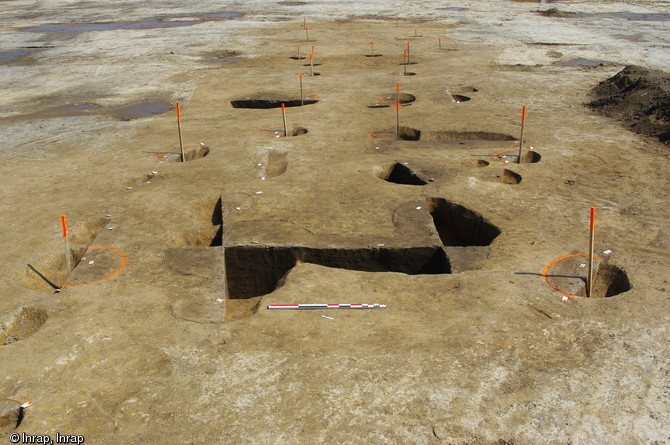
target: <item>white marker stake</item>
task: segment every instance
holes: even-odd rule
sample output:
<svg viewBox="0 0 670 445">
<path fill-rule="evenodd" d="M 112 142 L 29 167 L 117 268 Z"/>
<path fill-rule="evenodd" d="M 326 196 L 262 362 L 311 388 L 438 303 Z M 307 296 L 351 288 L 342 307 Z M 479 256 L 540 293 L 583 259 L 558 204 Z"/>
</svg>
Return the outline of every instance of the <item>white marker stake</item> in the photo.
<svg viewBox="0 0 670 445">
<path fill-rule="evenodd" d="M 370 309 L 385 308 L 388 306 L 384 303 L 369 303 L 365 304 L 355 303 L 345 303 L 341 304 L 271 304 L 267 306 L 267 310 L 274 309 L 302 310 L 317 309 Z"/>
<path fill-rule="evenodd" d="M 592 297 L 593 283 L 593 264 L 594 248 L 595 226 L 595 220 L 596 208 L 591 206 L 590 211 L 590 226 L 589 249 L 589 253 L 587 287 L 587 297 L 590 298 Z"/>
<path fill-rule="evenodd" d="M 185 163 L 185 157 L 183 143 L 181 125 L 181 117 L 180 106 L 178 102 L 176 103 L 177 121 L 179 138 L 181 157 L 181 161 Z"/>
<path fill-rule="evenodd" d="M 304 106 L 303 86 L 303 74 L 299 74 L 300 88 L 300 92 L 301 106 Z"/>
</svg>

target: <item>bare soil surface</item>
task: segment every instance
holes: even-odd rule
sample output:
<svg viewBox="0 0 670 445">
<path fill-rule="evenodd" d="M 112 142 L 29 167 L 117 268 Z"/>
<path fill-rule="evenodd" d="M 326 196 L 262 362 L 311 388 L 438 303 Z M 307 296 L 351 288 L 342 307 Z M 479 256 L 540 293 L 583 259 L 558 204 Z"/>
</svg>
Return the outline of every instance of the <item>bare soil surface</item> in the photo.
<svg viewBox="0 0 670 445">
<path fill-rule="evenodd" d="M 0 2 L 0 75 L 4 83 L 0 120 L 1 245 L 0 350 L 0 434 L 80 434 L 91 443 L 388 444 L 670 443 L 670 350 L 668 334 L 670 294 L 669 151 L 654 132 L 631 132 L 616 119 L 644 116 L 651 125 L 665 125 L 662 102 L 652 114 L 641 99 L 631 106 L 611 85 L 617 78 L 660 78 L 670 71 L 668 1 L 565 1 L 570 19 L 537 14 L 539 2 L 464 2 L 439 4 L 422 1 L 186 2 L 174 4 L 45 1 L 38 4 L 19 0 Z M 268 303 L 386 303 L 385 309 L 267 310 Z M 593 296 L 585 298 L 590 206 L 597 208 Z M 608 117 L 585 106 L 595 88 L 608 98 Z M 312 76 L 303 58 L 311 49 L 320 76 Z M 180 150 L 175 107 L 180 104 L 184 157 Z M 403 51 L 410 48 L 412 76 L 404 76 Z M 68 216 L 68 246 L 62 238 L 60 214 Z M 648 87 L 635 94 L 655 100 L 663 95 Z M 601 61 L 595 66 L 561 64 L 576 59 Z M 521 104 L 528 112 L 521 141 Z M 300 73 L 307 104 L 300 103 Z M 380 57 L 369 57 L 371 41 Z"/>
</svg>

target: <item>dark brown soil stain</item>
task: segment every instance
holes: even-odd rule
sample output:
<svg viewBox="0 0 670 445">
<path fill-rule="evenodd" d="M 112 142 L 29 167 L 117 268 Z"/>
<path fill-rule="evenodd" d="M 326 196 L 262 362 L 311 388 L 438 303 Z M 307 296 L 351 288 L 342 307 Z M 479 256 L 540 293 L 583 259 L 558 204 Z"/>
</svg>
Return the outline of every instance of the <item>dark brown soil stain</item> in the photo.
<svg viewBox="0 0 670 445">
<path fill-rule="evenodd" d="M 653 70 L 638 66 L 630 65 L 612 77 L 602 82 L 593 89 L 591 93 L 594 100 L 585 105 L 606 116 L 616 119 L 629 129 L 639 134 L 657 138 L 666 145 L 670 143 L 670 74 L 659 70 Z"/>
</svg>

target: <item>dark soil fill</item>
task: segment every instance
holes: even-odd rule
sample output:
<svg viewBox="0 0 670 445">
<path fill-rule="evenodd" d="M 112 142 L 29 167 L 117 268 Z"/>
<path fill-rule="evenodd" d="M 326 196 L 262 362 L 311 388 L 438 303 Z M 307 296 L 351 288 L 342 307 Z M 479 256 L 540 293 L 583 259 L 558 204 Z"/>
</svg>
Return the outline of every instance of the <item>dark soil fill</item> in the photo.
<svg viewBox="0 0 670 445">
<path fill-rule="evenodd" d="M 278 247 L 270 246 L 233 246 L 225 249 L 225 258 L 226 276 L 230 298 L 236 299 L 257 297 L 271 292 L 280 285 L 284 276 L 298 261 L 322 265 L 328 267 L 371 272 L 398 272 L 412 275 L 419 274 L 440 274 L 451 273 L 449 261 L 443 249 L 432 246 L 394 249 L 378 248 L 345 249 L 331 248 L 323 249 L 293 246 Z"/>
<path fill-rule="evenodd" d="M 547 17 L 566 18 L 572 18 L 576 16 L 576 13 L 572 12 L 564 11 L 562 11 L 557 8 L 551 8 L 545 11 L 537 11 L 542 15 Z"/>
<path fill-rule="evenodd" d="M 318 99 L 304 97 L 302 102 L 300 98 L 295 99 L 293 98 L 283 98 L 263 96 L 254 96 L 235 100 L 231 100 L 231 105 L 235 108 L 267 109 L 274 108 L 281 108 L 282 103 L 287 107 L 294 107 L 318 103 Z"/>
<path fill-rule="evenodd" d="M 585 105 L 604 115 L 618 120 L 631 131 L 647 136 L 655 137 L 667 145 L 670 141 L 670 74 L 659 70 L 654 70 L 632 65 L 627 67 L 612 77 L 602 82 L 593 89 L 591 95 L 595 99 Z"/>
<path fill-rule="evenodd" d="M 460 205 L 450 202 L 442 198 L 427 198 L 430 213 L 443 244 L 446 246 L 488 246 L 501 232 L 498 228 L 490 223 L 481 215 Z"/>
<path fill-rule="evenodd" d="M 114 116 L 121 120 L 125 121 L 162 114 L 172 110 L 172 106 L 170 102 L 159 100 L 157 101 L 145 101 L 120 107 L 113 111 Z"/>
<path fill-rule="evenodd" d="M 400 130 L 399 139 L 403 140 L 416 141 L 420 140 L 425 141 L 442 142 L 465 141 L 475 140 L 478 141 L 513 141 L 517 139 L 514 136 L 501 133 L 474 131 L 423 131 L 409 127 L 400 126 Z"/>
<path fill-rule="evenodd" d="M 406 166 L 399 163 L 395 163 L 385 172 L 379 177 L 389 182 L 406 185 L 415 185 L 422 186 L 428 183 L 421 178 L 416 173 Z"/>
<path fill-rule="evenodd" d="M 395 104 L 396 97 L 401 104 L 405 104 L 410 103 L 416 100 L 416 98 L 414 95 L 407 93 L 393 93 L 385 96 L 383 100 L 387 103 L 391 104 Z"/>
</svg>

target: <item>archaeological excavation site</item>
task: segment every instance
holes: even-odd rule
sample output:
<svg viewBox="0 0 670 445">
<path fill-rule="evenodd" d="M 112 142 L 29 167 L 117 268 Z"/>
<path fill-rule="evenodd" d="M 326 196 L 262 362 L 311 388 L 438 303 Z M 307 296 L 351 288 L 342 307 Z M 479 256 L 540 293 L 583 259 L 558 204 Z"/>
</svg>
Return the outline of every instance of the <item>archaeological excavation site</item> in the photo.
<svg viewBox="0 0 670 445">
<path fill-rule="evenodd" d="M 366 1 L 125 2 L 1 1 L 0 76 L 4 81 L 0 118 L 3 198 L 0 318 L 0 439 L 8 443 L 71 443 L 372 444 L 670 444 L 670 210 L 670 26 L 670 2 L 631 0 Z"/>
</svg>

